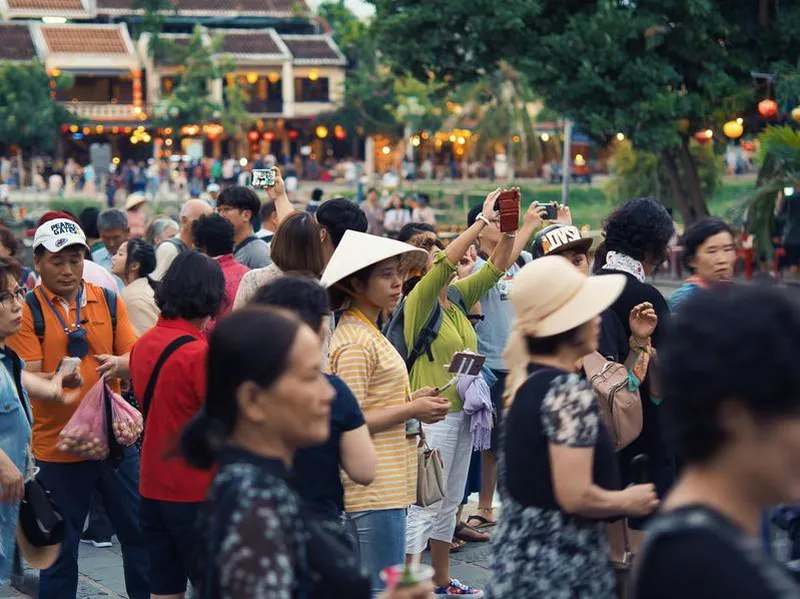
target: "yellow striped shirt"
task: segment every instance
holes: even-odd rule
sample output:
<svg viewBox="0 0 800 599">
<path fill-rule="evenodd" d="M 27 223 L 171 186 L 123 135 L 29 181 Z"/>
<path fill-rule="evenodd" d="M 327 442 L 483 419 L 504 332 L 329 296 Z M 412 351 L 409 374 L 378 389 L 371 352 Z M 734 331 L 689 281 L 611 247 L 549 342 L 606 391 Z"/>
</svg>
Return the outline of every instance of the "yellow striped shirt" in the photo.
<svg viewBox="0 0 800 599">
<path fill-rule="evenodd" d="M 331 373 L 341 378 L 353 392 L 366 416 L 371 411 L 400 407 L 411 400 L 409 380 L 404 361 L 394 347 L 360 311 L 351 308 L 342 315 L 331 340 L 329 367 Z M 367 487 L 356 484 L 343 473 L 342 477 L 345 493 L 345 512 L 372 510 L 406 508 L 416 500 L 417 459 L 416 437 L 406 437 L 405 424 L 401 423 L 372 436 L 377 456 L 377 470 L 374 482 Z"/>
</svg>

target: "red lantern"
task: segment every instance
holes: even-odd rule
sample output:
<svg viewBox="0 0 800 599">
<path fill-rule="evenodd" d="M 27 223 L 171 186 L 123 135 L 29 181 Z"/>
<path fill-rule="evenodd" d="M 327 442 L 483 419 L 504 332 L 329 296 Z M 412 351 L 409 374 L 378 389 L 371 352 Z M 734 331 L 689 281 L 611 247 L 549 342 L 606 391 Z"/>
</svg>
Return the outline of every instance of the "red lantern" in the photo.
<svg viewBox="0 0 800 599">
<path fill-rule="evenodd" d="M 296 130 L 289 130 L 288 133 L 288 137 L 293 140 L 298 138 L 299 134 L 300 133 Z"/>
<path fill-rule="evenodd" d="M 710 128 L 705 130 L 697 131 L 694 135 L 695 140 L 700 143 L 705 143 L 709 141 L 713 138 L 713 132 Z"/>
<path fill-rule="evenodd" d="M 252 142 L 257 142 L 260 136 L 258 131 L 252 130 L 250 131 L 249 131 L 247 135 L 248 139 Z"/>
<path fill-rule="evenodd" d="M 61 132 L 63 133 L 67 133 L 69 130 L 69 125 L 65 124 L 62 124 L 60 128 Z"/>
<path fill-rule="evenodd" d="M 766 119 L 774 117 L 777 113 L 778 109 L 778 104 L 774 100 L 770 99 L 764 99 L 758 103 L 758 110 L 761 116 Z"/>
<path fill-rule="evenodd" d="M 262 136 L 265 141 L 270 142 L 274 140 L 275 138 L 275 133 L 271 131 L 265 131 Z"/>
<path fill-rule="evenodd" d="M 743 141 L 741 145 L 742 149 L 746 151 L 752 151 L 755 149 L 755 145 L 753 141 Z"/>
<path fill-rule="evenodd" d="M 336 125 L 334 131 L 334 137 L 338 140 L 342 140 L 346 139 L 346 132 L 342 126 L 338 125 Z"/>
</svg>

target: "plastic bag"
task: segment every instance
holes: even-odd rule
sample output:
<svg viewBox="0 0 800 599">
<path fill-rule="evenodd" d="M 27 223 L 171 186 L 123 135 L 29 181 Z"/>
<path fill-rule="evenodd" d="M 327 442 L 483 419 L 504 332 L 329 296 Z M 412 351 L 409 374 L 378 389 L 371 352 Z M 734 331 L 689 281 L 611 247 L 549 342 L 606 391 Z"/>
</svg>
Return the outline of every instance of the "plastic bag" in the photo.
<svg viewBox="0 0 800 599">
<path fill-rule="evenodd" d="M 124 446 L 129 446 L 134 444 L 141 434 L 143 430 L 143 419 L 141 413 L 122 397 L 109 389 L 108 394 L 111 402 L 112 414 L 112 427 L 114 436 L 119 443 Z"/>
<path fill-rule="evenodd" d="M 59 450 L 91 460 L 105 460 L 109 454 L 108 430 L 105 409 L 105 382 L 102 377 L 86 394 L 68 422 L 60 432 L 58 448 Z"/>
</svg>

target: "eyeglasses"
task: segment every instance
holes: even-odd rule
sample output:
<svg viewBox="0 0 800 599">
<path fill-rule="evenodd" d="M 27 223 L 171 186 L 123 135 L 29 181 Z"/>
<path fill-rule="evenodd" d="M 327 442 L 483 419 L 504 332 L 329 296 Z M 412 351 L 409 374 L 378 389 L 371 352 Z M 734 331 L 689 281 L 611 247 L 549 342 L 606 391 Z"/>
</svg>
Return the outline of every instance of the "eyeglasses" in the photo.
<svg viewBox="0 0 800 599">
<path fill-rule="evenodd" d="M 0 293 L 0 303 L 6 308 L 11 310 L 14 306 L 14 300 L 17 300 L 20 304 L 24 303 L 25 298 L 27 291 L 23 288 L 19 287 L 16 291 L 12 292 L 6 292 Z"/>
<path fill-rule="evenodd" d="M 426 251 L 429 251 L 435 247 L 441 250 L 445 249 L 444 243 L 437 238 L 426 238 L 419 242 L 418 246 Z"/>
</svg>

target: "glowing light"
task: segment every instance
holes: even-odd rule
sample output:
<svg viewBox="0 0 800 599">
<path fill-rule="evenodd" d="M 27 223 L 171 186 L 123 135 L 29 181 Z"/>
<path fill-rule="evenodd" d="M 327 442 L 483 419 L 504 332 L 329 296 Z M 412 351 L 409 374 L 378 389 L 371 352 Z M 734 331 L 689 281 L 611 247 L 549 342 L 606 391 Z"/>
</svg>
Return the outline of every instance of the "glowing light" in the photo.
<svg viewBox="0 0 800 599">
<path fill-rule="evenodd" d="M 113 156 L 112 163 L 116 165 L 118 165 L 119 164 L 121 160 L 119 156 L 115 156 L 114 158 Z"/>
<path fill-rule="evenodd" d="M 514 143 L 520 143 L 521 139 L 519 135 L 514 135 L 513 138 L 512 137 Z"/>
<path fill-rule="evenodd" d="M 420 136 L 416 135 L 415 135 L 411 138 L 410 142 L 412 146 L 416 147 L 420 146 L 421 142 Z"/>
<path fill-rule="evenodd" d="M 381 151 L 385 155 L 389 155 L 391 152 L 391 147 L 389 146 L 384 146 Z"/>
<path fill-rule="evenodd" d="M 547 133 L 542 133 L 540 137 L 541 140 L 546 143 L 547 142 L 550 140 L 550 135 Z"/>
<path fill-rule="evenodd" d="M 173 144 L 173 140 L 171 139 L 166 139 L 164 143 L 165 143 L 166 146 L 172 146 Z"/>
<path fill-rule="evenodd" d="M 624 133 L 620 132 L 619 131 L 616 135 L 616 139 L 621 142 L 625 140 L 625 136 Z"/>
<path fill-rule="evenodd" d="M 87 126 L 83 128 L 82 133 L 85 135 L 89 135 L 91 132 L 91 128 Z"/>
<path fill-rule="evenodd" d="M 97 125 L 95 130 L 97 134 L 102 134 L 104 130 L 104 126 L 102 125 Z"/>
<path fill-rule="evenodd" d="M 427 140 L 429 137 L 429 135 L 427 131 L 426 131 L 421 134 L 422 139 Z"/>
<path fill-rule="evenodd" d="M 336 125 L 334 129 L 334 137 L 338 140 L 342 140 L 346 139 L 347 135 L 345 129 L 340 125 Z"/>
<path fill-rule="evenodd" d="M 42 22 L 46 24 L 64 24 L 68 21 L 65 17 L 57 16 L 46 16 L 42 18 Z"/>
<path fill-rule="evenodd" d="M 241 158 L 239 161 L 240 166 L 245 167 L 248 163 L 248 162 L 247 158 Z"/>
<path fill-rule="evenodd" d="M 311 69 L 311 70 L 308 75 L 308 79 L 312 81 L 314 81 L 318 80 L 319 76 L 319 72 L 315 69 Z"/>
<path fill-rule="evenodd" d="M 317 137 L 321 139 L 323 139 L 327 137 L 329 133 L 328 129 L 324 125 L 320 125 L 316 127 L 315 132 Z"/>
<path fill-rule="evenodd" d="M 457 139 L 457 138 L 455 134 L 451 134 L 449 137 L 449 141 L 452 143 L 455 143 Z"/>
<path fill-rule="evenodd" d="M 458 136 L 457 142 L 459 145 L 463 145 L 466 143 L 466 139 L 462 136 L 460 136 L 459 138 Z"/>
<path fill-rule="evenodd" d="M 133 110 L 136 115 L 138 115 L 142 112 L 142 108 L 139 106 L 134 106 Z"/>
<path fill-rule="evenodd" d="M 713 130 L 709 129 L 708 129 L 704 131 L 704 135 L 707 139 L 711 139 L 713 136 Z"/>
<path fill-rule="evenodd" d="M 796 192 L 795 191 L 794 187 L 788 186 L 783 188 L 783 193 L 784 197 L 787 197 L 792 195 Z"/>
<path fill-rule="evenodd" d="M 260 135 L 258 131 L 252 130 L 248 132 L 247 137 L 251 142 L 255 142 L 259 139 Z"/>
<path fill-rule="evenodd" d="M 59 76 L 61 73 L 60 69 L 56 68 L 54 68 L 49 71 L 49 75 L 54 78 Z"/>
<path fill-rule="evenodd" d="M 742 123 L 743 125 L 744 119 L 740 117 L 736 119 L 736 122 L 741 125 Z"/>
<path fill-rule="evenodd" d="M 166 127 L 164 131 L 165 134 L 167 135 L 171 135 L 173 132 L 173 128 L 171 127 Z"/>
<path fill-rule="evenodd" d="M 73 133 L 77 133 L 79 129 L 80 128 L 76 125 L 71 125 L 69 128 L 70 132 Z"/>
<path fill-rule="evenodd" d="M 258 82 L 259 76 L 256 72 L 252 72 L 248 72 L 246 75 L 246 79 L 249 84 L 253 85 Z"/>
<path fill-rule="evenodd" d="M 298 138 L 299 134 L 300 133 L 296 130 L 290 130 L 288 133 L 288 137 L 293 140 Z"/>
<path fill-rule="evenodd" d="M 742 124 L 737 121 L 731 121 L 724 123 L 723 128 L 723 132 L 725 136 L 731 139 L 738 139 L 744 133 L 744 128 Z"/>
<path fill-rule="evenodd" d="M 575 158 L 574 159 L 574 164 L 577 166 L 584 166 L 586 163 L 585 159 L 582 154 L 576 154 Z"/>
<path fill-rule="evenodd" d="M 135 145 L 136 144 L 139 142 L 139 138 L 136 136 L 131 136 L 130 139 L 130 143 Z"/>
<path fill-rule="evenodd" d="M 274 84 L 280 79 L 280 75 L 276 72 L 272 72 L 268 74 L 267 78 L 270 83 Z"/>
</svg>

